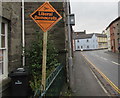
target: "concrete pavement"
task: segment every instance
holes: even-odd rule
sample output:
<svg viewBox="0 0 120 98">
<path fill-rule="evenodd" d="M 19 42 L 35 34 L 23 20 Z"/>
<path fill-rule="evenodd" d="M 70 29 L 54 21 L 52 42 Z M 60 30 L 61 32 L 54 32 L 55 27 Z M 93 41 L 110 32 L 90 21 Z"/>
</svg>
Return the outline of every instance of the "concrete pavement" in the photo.
<svg viewBox="0 0 120 98">
<path fill-rule="evenodd" d="M 74 81 L 75 87 L 75 92 L 72 94 L 75 96 L 107 96 L 107 95 L 104 91 L 100 85 L 97 81 L 97 80 L 90 69 L 89 65 L 88 64 L 84 58 L 81 54 L 81 52 L 79 51 L 75 52 L 74 53 L 74 61 L 75 77 L 75 83 Z"/>
</svg>

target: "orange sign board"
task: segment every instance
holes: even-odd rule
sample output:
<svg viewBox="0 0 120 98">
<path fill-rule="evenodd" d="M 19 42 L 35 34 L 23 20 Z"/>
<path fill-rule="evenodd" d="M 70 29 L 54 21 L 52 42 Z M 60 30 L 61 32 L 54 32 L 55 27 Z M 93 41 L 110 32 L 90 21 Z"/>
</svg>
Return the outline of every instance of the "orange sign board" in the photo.
<svg viewBox="0 0 120 98">
<path fill-rule="evenodd" d="M 51 6 L 49 2 L 46 2 L 40 6 L 37 10 L 33 12 L 30 16 L 38 25 L 44 32 L 48 31 L 51 27 L 55 25 L 60 19 L 62 19 L 61 15 Z"/>
</svg>

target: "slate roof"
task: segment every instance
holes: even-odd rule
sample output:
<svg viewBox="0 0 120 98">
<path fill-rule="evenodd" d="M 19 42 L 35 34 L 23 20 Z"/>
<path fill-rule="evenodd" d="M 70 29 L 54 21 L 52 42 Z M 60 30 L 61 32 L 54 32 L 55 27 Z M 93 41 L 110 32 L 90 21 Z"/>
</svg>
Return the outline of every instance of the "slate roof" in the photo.
<svg viewBox="0 0 120 98">
<path fill-rule="evenodd" d="M 119 17 L 112 21 L 106 29 L 107 30 L 111 25 L 117 21 L 119 21 L 120 19 L 120 15 Z"/>
<path fill-rule="evenodd" d="M 107 38 L 107 35 L 105 34 L 100 34 L 96 33 L 95 35 L 98 37 L 102 37 Z"/>
<path fill-rule="evenodd" d="M 82 33 L 78 34 L 74 33 L 73 35 L 73 39 L 81 39 L 92 38 L 93 34 L 80 34 Z"/>
<path fill-rule="evenodd" d="M 73 34 L 73 39 L 83 39 L 92 38 L 93 34 L 94 34 L 98 37 L 108 38 L 107 37 L 107 35 L 106 34 L 94 33 L 89 34 L 85 34 L 82 32 L 78 32 L 80 33 L 76 32 L 74 33 Z"/>
<path fill-rule="evenodd" d="M 75 32 L 73 33 L 80 34 L 86 34 L 84 31 L 82 32 Z"/>
</svg>

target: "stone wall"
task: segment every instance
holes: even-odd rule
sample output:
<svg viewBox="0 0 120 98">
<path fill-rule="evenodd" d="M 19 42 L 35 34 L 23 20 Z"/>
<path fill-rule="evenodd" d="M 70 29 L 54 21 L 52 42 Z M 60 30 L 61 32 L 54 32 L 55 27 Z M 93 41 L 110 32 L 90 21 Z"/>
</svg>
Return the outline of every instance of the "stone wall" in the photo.
<svg viewBox="0 0 120 98">
<path fill-rule="evenodd" d="M 63 52 L 64 49 L 65 51 L 65 43 L 66 37 L 65 26 L 64 17 L 65 19 L 64 15 L 65 17 L 63 2 L 59 2 L 55 3 L 57 2 L 51 3 L 50 1 L 50 3 L 61 15 L 63 17 L 62 20 L 61 20 L 48 31 L 48 41 L 51 40 L 52 40 L 56 48 L 58 49 L 59 53 L 59 61 L 63 64 L 65 65 L 66 61 L 66 53 Z M 31 2 L 26 2 L 25 5 L 25 31 L 26 47 L 30 48 L 29 47 L 30 43 L 34 40 L 35 40 L 36 32 L 40 32 L 41 39 L 42 41 L 43 32 L 39 26 L 30 18 L 30 14 L 34 12 L 37 8 L 43 4 L 42 2 L 35 2 L 37 3 L 33 2 L 35 3 Z"/>
<path fill-rule="evenodd" d="M 21 35 L 21 3 L 19 2 L 2 2 L 2 17 L 7 20 L 9 21 L 9 27 L 8 31 L 9 29 L 8 36 L 8 63 L 9 61 L 8 66 L 9 72 L 16 68 L 16 67 L 21 66 L 21 57 L 22 47 L 21 38 L 22 40 Z"/>
</svg>

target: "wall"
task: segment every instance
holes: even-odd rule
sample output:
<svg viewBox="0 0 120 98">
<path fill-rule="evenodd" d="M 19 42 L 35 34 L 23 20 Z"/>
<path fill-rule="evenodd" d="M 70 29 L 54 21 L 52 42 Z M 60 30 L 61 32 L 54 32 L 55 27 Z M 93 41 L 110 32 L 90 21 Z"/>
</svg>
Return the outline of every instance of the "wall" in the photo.
<svg viewBox="0 0 120 98">
<path fill-rule="evenodd" d="M 76 39 L 75 42 L 75 46 L 76 50 L 81 50 L 81 49 L 85 50 L 96 49 L 98 48 L 97 38 L 94 34 L 92 37 L 92 38 L 81 39 Z M 82 45 L 83 48 L 81 48 Z M 88 45 L 89 47 L 90 48 L 87 47 Z M 89 40 L 88 42 L 86 41 Z M 77 41 L 79 40 L 79 42 Z M 79 48 L 78 49 L 78 47 L 79 47 Z"/>
<path fill-rule="evenodd" d="M 108 48 L 107 39 L 107 37 L 98 37 L 98 44 L 99 44 L 98 48 L 100 49 L 104 48 Z"/>
<path fill-rule="evenodd" d="M 108 49 L 108 51 L 111 51 L 111 47 L 110 38 L 110 28 L 107 28 L 106 32 L 107 36 Z"/>
<path fill-rule="evenodd" d="M 9 26 L 8 41 L 8 49 L 9 57 L 8 55 L 9 59 L 8 57 L 9 62 L 8 67 L 9 65 L 9 72 L 14 69 L 15 69 L 15 67 L 21 66 L 21 3 L 19 2 L 16 3 L 12 2 L 5 2 L 7 3 L 2 3 L 2 10 L 3 8 L 2 13 L 2 17 L 3 17 L 9 21 Z"/>
<path fill-rule="evenodd" d="M 3 9 L 2 12 L 2 17 L 3 17 L 9 21 L 9 25 L 8 40 L 8 62 L 9 60 L 8 66 L 9 72 L 10 72 L 18 67 L 22 66 L 22 18 L 21 20 L 22 16 L 21 13 L 22 9 L 21 4 L 20 2 L 7 2 L 2 4 Z M 67 40 L 68 35 L 67 31 L 66 18 L 67 17 L 66 12 L 66 3 L 62 2 L 56 3 L 55 2 L 50 4 L 60 13 L 63 18 L 51 29 L 49 30 L 48 35 L 48 40 L 52 40 L 56 48 L 58 49 L 59 53 L 59 58 L 58 58 L 61 64 L 66 65 L 67 56 L 68 56 L 65 50 L 69 49 L 68 48 L 68 44 L 67 46 L 68 38 Z M 40 33 L 41 41 L 42 39 L 43 31 L 39 28 L 37 24 L 31 19 L 29 15 L 34 11 L 42 4 L 44 4 L 41 2 L 25 2 L 25 44 L 26 48 L 29 48 L 30 45 L 33 40 L 35 40 L 36 36 L 37 36 L 36 32 L 38 32 Z M 4 82 L 5 84 L 3 85 L 5 85 L 9 82 Z"/>
<path fill-rule="evenodd" d="M 119 46 L 118 42 L 120 38 L 120 34 L 119 30 L 118 23 L 120 20 L 120 18 L 118 22 L 117 20 L 114 24 L 114 28 L 115 26 L 114 30 L 115 40 L 115 46 L 116 48 L 115 49 L 117 53 L 119 52 L 118 49 L 118 44 Z"/>
<path fill-rule="evenodd" d="M 66 47 L 65 48 L 66 38 L 65 23 L 64 19 L 65 20 L 64 4 L 63 2 L 57 2 L 51 3 L 50 1 L 50 3 L 61 15 L 63 17 L 62 20 L 61 20 L 48 31 L 48 41 L 51 40 L 54 44 L 57 49 L 58 49 L 59 53 L 59 58 L 58 58 L 60 62 L 64 65 L 66 65 L 66 53 L 64 51 Z M 34 39 L 35 41 L 36 33 L 37 32 L 41 33 L 40 34 L 39 36 L 41 37 L 41 40 L 43 40 L 42 35 L 43 37 L 43 32 L 39 26 L 30 18 L 30 14 L 34 12 L 37 8 L 43 4 L 43 2 L 35 2 L 37 3 L 33 2 L 35 3 L 31 2 L 26 2 L 25 5 L 25 40 L 26 40 L 25 44 L 28 49 L 30 44 Z"/>
<path fill-rule="evenodd" d="M 21 41 L 22 41 L 21 34 L 21 3 L 19 2 L 2 2 L 1 7 L 2 5 L 2 9 L 1 9 L 2 11 L 1 15 L 2 19 L 6 20 L 8 23 L 8 32 L 7 37 L 8 35 L 7 39 L 8 39 L 7 45 L 8 43 L 8 73 L 9 73 L 18 67 L 22 66 L 21 65 L 22 50 L 22 46 Z M 2 90 L 5 90 L 6 89 L 8 85 L 7 85 L 9 82 L 10 81 L 8 77 L 5 77 L 2 81 L 2 88 L 3 86 Z M 0 86 L 1 88 L 1 84 Z"/>
<path fill-rule="evenodd" d="M 112 52 L 117 52 L 118 54 L 119 50 L 118 52 L 118 47 L 119 43 L 118 43 L 120 38 L 119 27 L 118 23 L 120 20 L 118 21 L 117 21 L 112 24 L 111 23 L 110 30 L 110 36 L 111 44 L 111 48 Z"/>
</svg>

